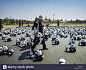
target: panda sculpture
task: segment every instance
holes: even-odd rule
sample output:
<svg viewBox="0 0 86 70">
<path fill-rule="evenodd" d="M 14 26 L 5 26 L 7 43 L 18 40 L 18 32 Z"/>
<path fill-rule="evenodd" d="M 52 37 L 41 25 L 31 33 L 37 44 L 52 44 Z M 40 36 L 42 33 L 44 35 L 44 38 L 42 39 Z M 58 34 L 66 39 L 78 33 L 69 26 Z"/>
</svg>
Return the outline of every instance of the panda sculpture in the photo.
<svg viewBox="0 0 86 70">
<path fill-rule="evenodd" d="M 64 34 L 64 38 L 67 38 L 69 36 L 66 34 Z"/>
<path fill-rule="evenodd" d="M 16 40 L 16 45 L 20 45 L 20 39 L 18 37 Z"/>
<path fill-rule="evenodd" d="M 30 37 L 30 33 L 28 32 L 26 32 L 26 37 Z"/>
<path fill-rule="evenodd" d="M 62 58 L 59 60 L 59 64 L 66 64 L 66 60 Z"/>
<path fill-rule="evenodd" d="M 20 42 L 20 43 L 19 47 L 24 48 L 22 47 L 26 47 L 26 43 L 24 42 Z"/>
<path fill-rule="evenodd" d="M 83 38 L 80 42 L 79 40 L 79 46 L 85 46 L 86 44 L 86 42 Z"/>
<path fill-rule="evenodd" d="M 10 36 L 8 36 L 7 39 L 5 37 L 5 42 L 10 41 L 12 40 Z"/>
<path fill-rule="evenodd" d="M 64 37 L 64 34 L 62 32 L 60 35 L 60 38 Z"/>
<path fill-rule="evenodd" d="M 74 44 L 71 44 L 70 48 L 69 48 L 66 46 L 65 45 L 66 52 L 76 52 L 76 48 Z"/>
<path fill-rule="evenodd" d="M 32 46 L 32 44 L 29 38 L 27 41 L 27 46 Z"/>
<path fill-rule="evenodd" d="M 85 35 L 84 36 L 83 34 L 82 39 L 85 39 Z"/>
<path fill-rule="evenodd" d="M 81 40 L 81 36 L 80 34 L 77 38 L 77 40 Z"/>
<path fill-rule="evenodd" d="M 76 36 L 74 35 L 71 37 L 75 40 L 76 40 Z"/>
<path fill-rule="evenodd" d="M 18 35 L 16 33 L 12 34 L 14 35 L 14 37 Z"/>
<path fill-rule="evenodd" d="M 52 41 L 54 41 L 56 39 L 57 35 L 55 33 L 52 37 Z"/>
<path fill-rule="evenodd" d="M 10 49 L 12 50 L 9 50 L 8 55 L 9 56 L 13 55 L 14 51 L 14 49 Z"/>
<path fill-rule="evenodd" d="M 3 34 L 8 35 L 8 32 L 6 31 L 3 32 L 5 33 Z"/>
<path fill-rule="evenodd" d="M 69 40 L 69 41 L 70 46 L 73 42 L 74 45 L 75 41 L 73 38 Z"/>
<path fill-rule="evenodd" d="M 6 45 L 1 47 L 3 47 L 3 54 L 8 54 L 9 50 L 7 46 Z"/>
<path fill-rule="evenodd" d="M 42 51 L 38 49 L 34 54 L 31 50 L 30 53 L 29 52 L 30 56 L 31 60 L 32 59 L 36 58 L 38 62 L 39 61 L 42 61 L 44 57 L 44 55 Z"/>
<path fill-rule="evenodd" d="M 44 56 L 43 52 L 42 51 L 38 49 L 36 52 L 36 56 L 38 61 L 39 61 L 43 60 Z"/>
<path fill-rule="evenodd" d="M 2 36 L 2 33 L 0 31 L 0 36 Z"/>
<path fill-rule="evenodd" d="M 22 34 L 21 37 L 21 41 L 25 40 L 25 38 Z"/>
<path fill-rule="evenodd" d="M 58 45 L 59 44 L 59 40 L 56 38 L 53 42 L 52 40 L 52 45 Z"/>
<path fill-rule="evenodd" d="M 46 32 L 45 30 L 44 37 L 46 41 L 49 37 L 49 32 L 47 31 Z"/>
<path fill-rule="evenodd" d="M 2 35 L 2 40 L 5 40 L 6 36 L 4 35 Z"/>
<path fill-rule="evenodd" d="M 13 33 L 11 31 L 10 36 L 13 36 Z"/>
</svg>

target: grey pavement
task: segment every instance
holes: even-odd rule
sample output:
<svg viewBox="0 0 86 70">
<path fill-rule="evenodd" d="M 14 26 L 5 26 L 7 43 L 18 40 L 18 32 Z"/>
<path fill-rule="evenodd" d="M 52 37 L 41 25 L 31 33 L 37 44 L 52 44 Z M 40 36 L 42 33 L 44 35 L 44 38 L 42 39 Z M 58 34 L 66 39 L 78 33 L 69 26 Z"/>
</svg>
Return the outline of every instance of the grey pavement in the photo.
<svg viewBox="0 0 86 70">
<path fill-rule="evenodd" d="M 51 42 L 52 37 L 50 38 L 46 41 L 46 45 L 48 49 L 49 50 L 42 50 L 43 53 L 44 51 L 44 59 L 41 61 L 36 61 L 35 59 L 31 60 L 29 57 L 29 51 L 31 50 L 30 47 L 27 47 L 21 48 L 17 46 L 16 45 L 16 38 L 19 37 L 21 37 L 21 35 L 17 35 L 17 37 L 13 37 L 12 36 L 12 41 L 8 42 L 4 42 L 4 39 L 3 41 L 1 35 L 0 38 L 0 45 L 7 45 L 11 50 L 13 48 L 15 51 L 13 55 L 9 57 L 6 55 L 0 55 L 0 64 L 58 64 L 59 59 L 64 58 L 67 62 L 67 64 L 75 64 L 73 63 L 78 64 L 86 64 L 86 46 L 78 46 L 79 41 L 75 41 L 76 51 L 75 53 L 69 53 L 65 52 L 65 46 L 71 46 L 69 45 L 69 41 L 70 37 L 69 39 L 70 36 L 69 36 L 66 38 L 60 38 L 58 35 L 57 38 L 59 39 L 60 43 L 59 45 L 52 45 L 52 40 Z M 40 43 L 35 49 L 35 50 L 40 49 L 42 49 L 42 45 Z M 27 42 L 27 39 L 29 39 L 29 37 L 25 37 L 25 42 Z M 23 34 L 25 36 L 26 34 L 27 33 Z M 8 36 L 7 34 L 6 36 Z"/>
</svg>

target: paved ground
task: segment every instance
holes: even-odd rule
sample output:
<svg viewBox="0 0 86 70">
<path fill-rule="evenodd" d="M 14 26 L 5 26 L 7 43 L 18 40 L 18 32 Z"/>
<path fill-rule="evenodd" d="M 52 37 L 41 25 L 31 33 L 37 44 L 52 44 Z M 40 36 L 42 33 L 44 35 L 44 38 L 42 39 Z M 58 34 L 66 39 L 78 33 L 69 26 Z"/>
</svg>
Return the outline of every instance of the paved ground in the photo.
<svg viewBox="0 0 86 70">
<path fill-rule="evenodd" d="M 49 50 L 42 50 L 43 53 L 44 51 L 44 58 L 41 62 L 40 60 L 39 62 L 34 59 L 35 60 L 31 60 L 29 57 L 29 55 L 30 47 L 27 47 L 21 48 L 17 46 L 16 45 L 16 38 L 21 36 L 19 35 L 16 37 L 12 37 L 12 41 L 10 42 L 4 42 L 4 39 L 3 41 L 1 35 L 0 38 L 0 45 L 6 45 L 10 48 L 13 48 L 15 51 L 13 55 L 9 57 L 6 55 L 0 55 L 0 64 L 58 64 L 58 62 L 60 58 L 64 58 L 67 62 L 67 64 L 75 64 L 73 63 L 80 64 L 86 64 L 86 46 L 78 46 L 79 41 L 75 41 L 76 51 L 75 53 L 69 53 L 65 52 L 65 46 L 70 46 L 69 43 L 69 37 L 71 36 L 69 36 L 66 38 L 61 38 L 58 36 L 56 37 L 60 40 L 60 44 L 58 45 L 52 45 L 51 38 L 50 38 L 46 41 L 46 45 Z M 40 49 L 42 49 L 42 45 L 39 44 L 35 49 L 35 50 Z M 28 38 L 29 40 L 29 37 L 25 37 L 26 41 L 25 39 L 26 42 Z M 24 36 L 26 34 L 25 32 Z M 6 36 L 8 36 L 7 34 Z"/>
</svg>

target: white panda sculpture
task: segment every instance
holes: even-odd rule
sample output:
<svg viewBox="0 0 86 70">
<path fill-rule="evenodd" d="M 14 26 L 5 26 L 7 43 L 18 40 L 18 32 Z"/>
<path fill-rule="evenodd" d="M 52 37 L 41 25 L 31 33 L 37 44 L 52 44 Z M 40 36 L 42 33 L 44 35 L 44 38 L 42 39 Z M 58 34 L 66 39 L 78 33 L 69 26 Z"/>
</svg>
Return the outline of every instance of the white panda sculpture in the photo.
<svg viewBox="0 0 86 70">
<path fill-rule="evenodd" d="M 66 60 L 62 58 L 59 60 L 59 64 L 66 64 Z"/>
<path fill-rule="evenodd" d="M 20 45 L 20 39 L 18 37 L 16 40 L 16 45 Z"/>
<path fill-rule="evenodd" d="M 44 56 L 43 52 L 42 51 L 38 49 L 36 52 L 37 59 L 38 61 L 43 60 Z"/>
<path fill-rule="evenodd" d="M 29 38 L 27 41 L 27 46 L 32 46 L 32 44 Z"/>
<path fill-rule="evenodd" d="M 2 35 L 2 40 L 5 40 L 6 36 L 4 35 Z"/>
<path fill-rule="evenodd" d="M 7 45 L 3 46 L 3 54 L 8 54 L 9 50 L 7 46 L 5 46 Z"/>
<path fill-rule="evenodd" d="M 22 34 L 21 36 L 21 40 L 25 40 L 25 38 Z"/>
<path fill-rule="evenodd" d="M 74 44 L 71 44 L 70 48 L 69 48 L 66 46 L 65 45 L 66 52 L 76 52 L 76 48 Z"/>
<path fill-rule="evenodd" d="M 5 42 L 10 41 L 11 41 L 11 37 L 9 35 L 6 40 L 6 38 L 5 37 Z"/>
<path fill-rule="evenodd" d="M 11 49 L 8 54 L 8 56 L 9 56 L 13 55 L 14 51 L 14 49 Z"/>
</svg>

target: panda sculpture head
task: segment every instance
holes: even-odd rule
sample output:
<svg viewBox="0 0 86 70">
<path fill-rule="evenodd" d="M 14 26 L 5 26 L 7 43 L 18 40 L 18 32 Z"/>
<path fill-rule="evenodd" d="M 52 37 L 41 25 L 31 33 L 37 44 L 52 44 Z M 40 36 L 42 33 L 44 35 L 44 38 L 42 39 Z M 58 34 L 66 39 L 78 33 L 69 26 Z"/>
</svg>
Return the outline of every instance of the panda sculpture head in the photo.
<svg viewBox="0 0 86 70">
<path fill-rule="evenodd" d="M 3 47 L 3 51 L 8 51 L 8 47 L 6 45 L 4 46 Z"/>
<path fill-rule="evenodd" d="M 39 32 L 38 31 L 38 36 L 36 37 L 41 37 L 43 35 Z"/>
<path fill-rule="evenodd" d="M 14 49 L 11 49 L 10 52 L 13 53 L 14 53 Z"/>
<path fill-rule="evenodd" d="M 36 55 L 40 56 L 41 54 L 42 56 L 42 51 L 38 49 L 36 53 Z"/>
<path fill-rule="evenodd" d="M 71 44 L 70 48 L 76 48 L 74 44 Z"/>
</svg>

